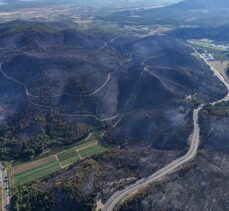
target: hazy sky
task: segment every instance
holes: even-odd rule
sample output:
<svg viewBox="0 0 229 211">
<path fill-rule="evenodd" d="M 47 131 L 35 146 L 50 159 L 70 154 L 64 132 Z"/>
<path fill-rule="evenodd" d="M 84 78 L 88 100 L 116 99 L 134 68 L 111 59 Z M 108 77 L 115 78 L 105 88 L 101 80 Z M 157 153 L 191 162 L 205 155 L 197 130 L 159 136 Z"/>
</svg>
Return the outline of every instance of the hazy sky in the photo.
<svg viewBox="0 0 229 211">
<path fill-rule="evenodd" d="M 162 4 L 175 3 L 180 1 L 182 0 L 95 0 L 97 1 L 93 0 L 17 0 L 15 1 L 22 2 L 29 2 L 38 1 L 55 2 L 73 2 L 83 4 L 90 4 L 90 2 L 96 2 L 96 3 L 101 5 L 102 4 L 106 5 L 107 4 L 119 4 L 117 3 L 124 4 L 132 4 L 134 5 L 139 4 L 137 5 L 144 4 Z M 7 2 L 13 2 L 10 0 L 0 0 L 0 3 Z"/>
</svg>

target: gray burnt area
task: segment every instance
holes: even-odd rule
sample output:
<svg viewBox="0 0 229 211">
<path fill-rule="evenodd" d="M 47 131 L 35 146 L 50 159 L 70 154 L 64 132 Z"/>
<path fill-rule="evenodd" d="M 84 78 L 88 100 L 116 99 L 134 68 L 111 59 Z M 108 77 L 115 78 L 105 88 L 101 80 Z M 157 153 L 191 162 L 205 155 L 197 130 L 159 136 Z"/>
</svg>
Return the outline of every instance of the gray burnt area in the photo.
<svg viewBox="0 0 229 211">
<path fill-rule="evenodd" d="M 159 209 L 170 210 L 228 210 L 228 205 L 229 195 L 227 189 L 228 185 L 229 163 L 228 146 L 229 146 L 228 135 L 228 125 L 229 121 L 228 102 L 222 103 L 215 106 L 205 106 L 200 115 L 201 140 L 200 149 L 196 160 L 189 164 L 182 170 L 149 187 L 140 193 L 132 200 L 126 202 L 117 210 L 161 210 Z"/>
<path fill-rule="evenodd" d="M 104 137 L 105 141 L 113 145 L 133 144 L 151 146 L 157 149 L 187 149 L 187 140 L 192 130 L 192 110 L 198 102 L 208 102 L 218 99 L 226 94 L 226 90 L 201 61 L 192 55 L 192 50 L 182 42 L 163 35 L 144 38 L 119 38 L 113 41 L 110 35 L 91 35 L 71 29 L 57 29 L 46 24 L 31 26 L 31 23 L 24 23 L 18 28 L 14 21 L 12 24 L 2 24 L 0 28 L 1 36 L 0 46 L 5 51 L 1 53 L 3 60 L 1 77 L 3 82 L 1 83 L 3 99 L 8 99 L 1 101 L 1 132 L 5 138 L 2 143 L 7 149 L 1 154 L 1 158 L 9 158 L 9 154 L 16 158 L 26 157 L 25 149 L 22 145 L 30 145 L 39 152 L 56 146 L 51 141 L 60 138 L 59 146 L 72 143 L 86 136 L 92 128 L 104 128 L 108 127 L 108 131 Z M 119 120 L 119 124 L 110 129 L 105 120 Z M 43 143 L 41 136 L 44 132 L 50 139 L 49 143 Z M 9 146 L 9 141 L 13 138 L 13 144 Z M 68 136 L 64 137 L 66 127 Z M 38 146 L 34 143 L 35 139 Z"/>
<path fill-rule="evenodd" d="M 14 209 L 17 203 L 22 204 L 26 197 L 25 207 L 29 209 L 44 206 L 44 210 L 94 210 L 97 199 L 101 199 L 103 204 L 115 192 L 124 188 L 128 185 L 158 170 L 171 161 L 184 155 L 188 148 L 188 141 L 193 129 L 192 111 L 201 103 L 207 103 L 220 99 L 226 95 L 226 89 L 203 62 L 194 55 L 192 49 L 183 42 L 164 35 L 151 36 L 143 38 L 120 37 L 116 39 L 110 35 L 92 35 L 74 30 L 46 28 L 46 24 L 32 27 L 25 22 L 20 30 L 14 31 L 15 23 L 0 26 L 1 38 L 0 47 L 5 49 L 1 75 L 2 81 L 0 88 L 4 101 L 0 102 L 2 116 L 0 130 L 2 137 L 1 141 L 2 151 L 0 155 L 2 159 L 23 159 L 39 155 L 46 150 L 54 149 L 76 143 L 89 134 L 94 129 L 106 130 L 102 142 L 115 148 L 111 151 L 82 160 L 71 166 L 45 178 L 40 182 L 25 184 L 12 199 L 11 203 Z M 201 133 L 201 143 L 204 143 L 196 161 L 182 171 L 172 175 L 164 182 L 154 185 L 120 207 L 121 210 L 151 210 L 166 209 L 197 210 L 207 207 L 216 208 L 219 204 L 223 209 L 226 205 L 227 194 L 220 203 L 216 197 L 215 204 L 210 204 L 210 198 L 214 192 L 218 191 L 217 186 L 222 185 L 220 191 L 225 192 L 227 168 L 216 168 L 214 162 L 219 162 L 219 156 L 225 164 L 227 158 L 222 141 L 222 151 L 212 151 L 211 148 L 216 140 L 212 132 L 212 142 L 208 139 L 204 140 L 205 135 Z M 208 128 L 214 128 L 214 119 L 205 118 L 204 109 L 201 121 L 202 128 L 202 121 L 208 135 Z M 34 196 L 48 199 L 34 202 Z M 226 119 L 220 120 L 226 132 Z M 192 191 L 186 190 L 192 186 Z M 202 192 L 206 195 L 199 197 Z M 217 123 L 216 128 L 220 129 Z"/>
<path fill-rule="evenodd" d="M 229 211 L 229 143 L 228 139 L 229 123 L 228 83 L 229 69 L 229 0 L 120 0 L 116 1 L 108 0 L 51 0 L 47 1 L 41 0 L 0 0 L 0 201 L 4 211 L 124 211 Z"/>
<path fill-rule="evenodd" d="M 187 168 L 176 173 L 168 177 L 163 181 L 157 183 L 149 187 L 140 193 L 132 200 L 125 202 L 118 210 L 183 210 L 227 210 L 229 195 L 227 189 L 228 183 L 229 165 L 228 167 L 229 156 L 220 152 L 215 151 L 201 150 L 195 162 L 191 163 Z"/>
</svg>

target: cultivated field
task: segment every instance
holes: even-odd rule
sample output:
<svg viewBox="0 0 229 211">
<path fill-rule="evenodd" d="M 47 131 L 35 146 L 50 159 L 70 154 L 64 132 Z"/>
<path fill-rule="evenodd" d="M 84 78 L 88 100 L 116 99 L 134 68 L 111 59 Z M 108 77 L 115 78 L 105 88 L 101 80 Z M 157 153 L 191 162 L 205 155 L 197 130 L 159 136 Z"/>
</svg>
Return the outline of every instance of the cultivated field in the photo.
<svg viewBox="0 0 229 211">
<path fill-rule="evenodd" d="M 188 42 L 192 45 L 200 48 L 203 49 L 209 53 L 213 55 L 214 59 L 218 61 L 223 61 L 228 60 L 227 54 L 228 54 L 229 49 L 229 45 L 217 44 L 216 44 L 212 41 L 207 39 L 204 39 L 200 40 L 188 40 Z"/>
<path fill-rule="evenodd" d="M 229 48 L 227 45 L 223 45 L 215 44 L 213 41 L 205 39 L 201 39 L 203 40 L 189 40 L 189 42 L 193 45 L 204 48 L 211 50 L 222 51 L 227 51 Z"/>
<path fill-rule="evenodd" d="M 62 166 L 66 166 L 71 164 L 75 162 L 80 159 L 79 155 L 78 154 L 75 150 L 68 150 L 70 151 L 66 151 L 58 154 L 57 156 Z"/>
<path fill-rule="evenodd" d="M 99 144 L 94 134 L 94 136 L 90 138 L 87 142 L 81 144 L 70 149 L 57 154 L 57 157 L 62 167 L 68 166 L 69 165 L 75 162 L 80 159 L 84 158 L 88 156 L 92 156 L 92 155 L 100 153 L 108 149 L 103 147 Z M 87 156 L 83 155 L 85 154 L 84 151 L 88 151 L 88 155 Z"/>
<path fill-rule="evenodd" d="M 56 159 L 55 155 L 51 155 L 53 156 L 48 156 L 48 157 L 37 160 L 30 162 L 25 163 L 18 165 L 14 166 L 13 169 L 14 174 L 18 174 L 27 170 L 41 166 L 44 164 L 46 164 L 53 161 L 56 161 Z"/>
<path fill-rule="evenodd" d="M 17 174 L 15 174 L 16 185 L 18 186 L 28 182 L 33 181 L 37 179 L 41 178 L 50 174 L 56 171 L 61 169 L 60 163 L 56 160 L 54 161 L 52 161 L 45 164 L 43 164 L 34 168 L 29 169 Z"/>
<path fill-rule="evenodd" d="M 13 167 L 14 177 L 15 183 L 17 187 L 28 182 L 36 180 L 53 173 L 74 163 L 79 160 L 108 150 L 108 148 L 102 146 L 99 142 L 100 137 L 102 133 L 92 133 L 89 137 L 78 143 L 72 146 L 68 149 L 63 150 L 56 154 L 44 158 L 29 162 L 20 164 Z"/>
<path fill-rule="evenodd" d="M 81 157 L 83 158 L 94 155 L 100 153 L 101 153 L 107 150 L 108 149 L 100 145 L 96 145 L 98 146 L 94 146 L 80 150 L 79 152 Z"/>
</svg>

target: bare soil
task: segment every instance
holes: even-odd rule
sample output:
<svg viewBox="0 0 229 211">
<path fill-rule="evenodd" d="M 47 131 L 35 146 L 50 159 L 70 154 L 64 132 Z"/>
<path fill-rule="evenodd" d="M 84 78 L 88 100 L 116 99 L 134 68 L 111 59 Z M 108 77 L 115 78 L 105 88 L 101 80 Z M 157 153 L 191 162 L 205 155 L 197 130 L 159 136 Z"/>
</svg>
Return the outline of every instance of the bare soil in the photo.
<svg viewBox="0 0 229 211">
<path fill-rule="evenodd" d="M 225 72 L 229 65 L 229 61 L 211 61 L 213 62 L 209 62 L 224 78 L 224 79 L 228 81 L 228 79 L 226 75 L 226 72 Z"/>
</svg>

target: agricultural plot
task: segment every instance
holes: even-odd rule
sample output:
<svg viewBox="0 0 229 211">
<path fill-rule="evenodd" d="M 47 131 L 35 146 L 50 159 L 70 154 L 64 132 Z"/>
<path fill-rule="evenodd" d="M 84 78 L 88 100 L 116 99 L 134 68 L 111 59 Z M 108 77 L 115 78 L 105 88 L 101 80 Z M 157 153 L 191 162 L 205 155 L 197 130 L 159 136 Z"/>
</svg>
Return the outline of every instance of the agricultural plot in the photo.
<svg viewBox="0 0 229 211">
<path fill-rule="evenodd" d="M 94 133 L 86 139 L 74 145 L 72 145 L 70 149 L 64 150 L 58 153 L 44 158 L 29 162 L 20 164 L 13 167 L 14 177 L 14 182 L 17 187 L 21 185 L 41 178 L 53 173 L 74 163 L 79 160 L 108 150 L 108 148 L 102 146 L 99 142 L 100 137 L 102 132 L 98 132 Z"/>
<path fill-rule="evenodd" d="M 220 61 L 224 61 L 228 60 L 227 53 L 217 52 L 213 52 L 213 53 L 215 60 Z"/>
<path fill-rule="evenodd" d="M 95 140 L 91 140 L 81 144 L 77 146 L 72 148 L 74 150 L 79 150 L 86 147 L 86 148 L 92 145 L 97 145 L 98 143 L 98 141 L 94 139 Z"/>
<path fill-rule="evenodd" d="M 217 44 L 210 40 L 204 39 L 202 40 L 188 40 L 188 42 L 192 45 L 202 49 L 207 53 L 209 53 L 213 56 L 216 61 L 224 61 L 228 60 L 228 55 L 227 57 L 229 50 L 229 45 Z"/>
<path fill-rule="evenodd" d="M 15 174 L 16 185 L 18 186 L 28 182 L 33 181 L 37 179 L 39 179 L 52 173 L 60 169 L 61 169 L 59 162 L 56 160 L 54 161 L 52 161 L 45 164 L 43 164 L 34 168 L 29 169 L 24 171 L 17 174 Z"/>
<path fill-rule="evenodd" d="M 57 157 L 63 167 L 67 166 L 79 160 L 80 159 L 100 153 L 108 149 L 104 147 L 103 147 L 99 144 L 97 140 L 90 140 L 85 143 L 81 144 L 76 147 L 71 148 L 71 149 L 57 154 Z"/>
<path fill-rule="evenodd" d="M 68 151 L 67 151 L 60 153 L 57 155 L 60 162 L 62 166 L 66 166 L 71 164 L 75 162 L 80 159 L 79 155 L 78 154 L 75 150 L 70 150 Z"/>
<path fill-rule="evenodd" d="M 227 51 L 229 49 L 228 45 L 215 44 L 213 41 L 204 39 L 202 40 L 189 40 L 188 42 L 192 44 L 193 45 L 204 48 L 210 50 L 223 51 Z"/>
<path fill-rule="evenodd" d="M 82 158 L 83 158 L 94 155 L 100 153 L 101 153 L 107 150 L 108 149 L 100 145 L 95 145 L 97 146 L 93 146 L 80 150 L 79 153 Z"/>
<path fill-rule="evenodd" d="M 18 174 L 22 172 L 25 172 L 26 170 L 30 170 L 30 169 L 38 167 L 48 163 L 52 161 L 56 161 L 56 156 L 54 155 L 50 156 L 44 158 L 29 162 L 24 163 L 19 165 L 15 165 L 13 168 L 13 170 L 14 174 Z"/>
</svg>

